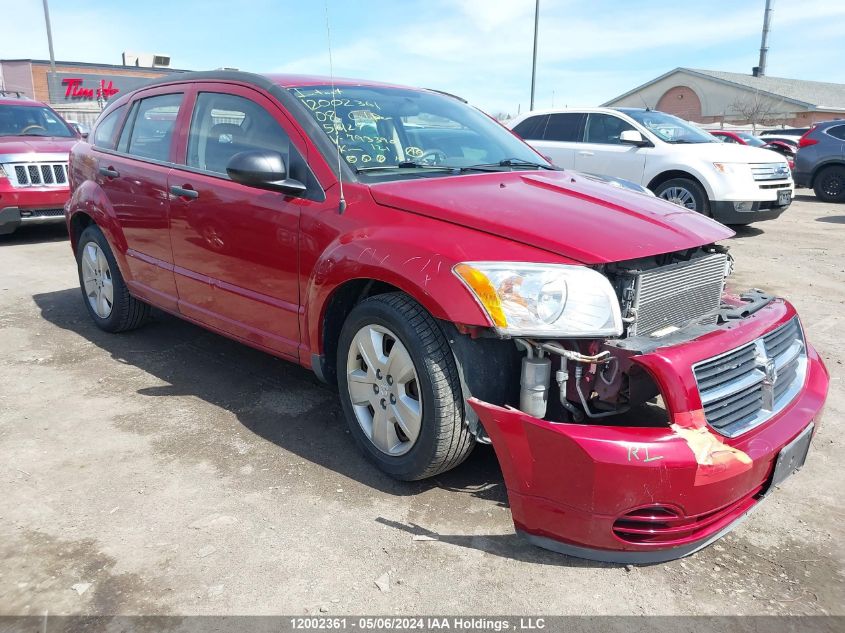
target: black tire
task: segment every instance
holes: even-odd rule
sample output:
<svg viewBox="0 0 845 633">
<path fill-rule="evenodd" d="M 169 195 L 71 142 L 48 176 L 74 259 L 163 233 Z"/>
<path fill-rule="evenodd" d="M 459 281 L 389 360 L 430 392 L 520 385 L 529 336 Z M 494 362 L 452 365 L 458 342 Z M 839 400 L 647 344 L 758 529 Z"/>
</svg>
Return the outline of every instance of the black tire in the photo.
<svg viewBox="0 0 845 633">
<path fill-rule="evenodd" d="M 836 203 L 845 201 L 845 167 L 838 165 L 833 165 L 821 169 L 814 179 L 814 191 L 818 199 L 823 201 Z"/>
<path fill-rule="evenodd" d="M 123 279 L 109 244 L 99 227 L 95 225 L 90 225 L 82 232 L 77 246 L 76 255 L 79 278 L 84 304 L 95 324 L 102 330 L 114 333 L 127 331 L 140 327 L 147 319 L 150 312 L 150 306 L 130 295 L 129 291 Z M 87 245 L 94 242 L 102 252 L 108 263 L 110 278 L 113 285 L 113 301 L 109 315 L 105 319 L 98 315 L 92 306 L 86 293 L 83 275 L 83 253 Z"/>
<path fill-rule="evenodd" d="M 668 197 L 673 190 L 682 190 L 688 192 L 693 202 L 694 208 L 686 204 L 679 205 L 707 216 L 711 216 L 709 201 L 706 193 L 702 186 L 697 182 L 691 179 L 683 178 L 674 178 L 660 184 L 655 188 L 654 192 L 656 196 L 674 202 L 675 200 Z"/>
<path fill-rule="evenodd" d="M 464 422 L 464 402 L 454 356 L 444 335 L 436 321 L 423 307 L 403 293 L 390 293 L 369 298 L 356 305 L 345 321 L 339 340 L 337 356 L 337 371 L 340 400 L 352 435 L 365 456 L 384 472 L 397 479 L 409 481 L 431 477 L 455 467 L 465 460 L 475 446 L 475 440 Z M 347 356 L 356 335 L 362 328 L 370 325 L 381 326 L 393 332 L 411 356 L 418 380 L 418 389 L 422 406 L 422 420 L 418 437 L 408 452 L 397 456 L 389 455 L 378 449 L 365 433 L 357 419 L 350 394 L 347 376 Z"/>
</svg>

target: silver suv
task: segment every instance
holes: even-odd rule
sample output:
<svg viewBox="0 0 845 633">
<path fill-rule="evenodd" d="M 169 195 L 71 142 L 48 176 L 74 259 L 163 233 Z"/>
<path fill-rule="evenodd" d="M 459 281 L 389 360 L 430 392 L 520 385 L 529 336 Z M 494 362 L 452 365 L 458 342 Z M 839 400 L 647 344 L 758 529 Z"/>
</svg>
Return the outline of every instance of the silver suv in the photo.
<svg viewBox="0 0 845 633">
<path fill-rule="evenodd" d="M 812 187 L 819 199 L 826 202 L 845 202 L 845 120 L 835 120 L 817 124 L 801 137 L 795 163 L 794 178 L 797 186 Z"/>
</svg>

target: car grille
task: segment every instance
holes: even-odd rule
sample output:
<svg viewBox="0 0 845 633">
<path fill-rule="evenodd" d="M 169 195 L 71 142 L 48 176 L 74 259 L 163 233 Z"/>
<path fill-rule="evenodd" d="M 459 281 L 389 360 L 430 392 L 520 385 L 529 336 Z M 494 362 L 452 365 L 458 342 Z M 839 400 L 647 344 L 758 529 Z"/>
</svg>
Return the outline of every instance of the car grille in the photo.
<svg viewBox="0 0 845 633">
<path fill-rule="evenodd" d="M 62 163 L 11 163 L 2 165 L 13 187 L 29 187 L 36 186 L 41 187 L 48 186 L 67 187 L 67 162 Z"/>
<path fill-rule="evenodd" d="M 714 358 L 697 363 L 693 368 L 706 419 L 709 425 L 723 435 L 734 437 L 766 421 L 785 407 L 797 394 L 803 384 L 807 363 L 805 345 L 799 322 L 796 317 L 777 329 L 752 342 Z"/>
<path fill-rule="evenodd" d="M 679 328 L 694 321 L 704 324 L 715 322 L 723 290 L 728 256 L 722 252 L 702 256 L 686 262 L 679 262 L 635 273 L 633 296 L 627 311 L 633 320 L 628 327 L 628 336 L 648 335 L 670 326 Z"/>
<path fill-rule="evenodd" d="M 55 217 L 64 216 L 64 208 L 54 208 L 52 209 L 33 209 L 31 210 L 21 209 L 21 217 Z"/>
<path fill-rule="evenodd" d="M 788 180 L 790 176 L 789 166 L 785 163 L 758 163 L 750 165 L 752 175 L 755 181 L 784 180 Z"/>
</svg>

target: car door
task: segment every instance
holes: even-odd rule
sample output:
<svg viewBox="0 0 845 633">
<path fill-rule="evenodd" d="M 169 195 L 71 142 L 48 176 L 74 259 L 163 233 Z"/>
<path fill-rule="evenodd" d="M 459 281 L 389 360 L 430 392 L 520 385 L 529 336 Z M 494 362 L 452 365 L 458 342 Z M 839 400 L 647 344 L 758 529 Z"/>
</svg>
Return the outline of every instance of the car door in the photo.
<svg viewBox="0 0 845 633">
<path fill-rule="evenodd" d="M 261 348 L 297 358 L 299 342 L 298 235 L 300 211 L 323 196 L 298 147 L 306 147 L 303 138 L 274 102 L 251 88 L 230 85 L 196 84 L 189 127 L 178 166 L 169 174 L 168 185 L 171 196 L 171 233 L 180 311 L 185 315 Z M 226 164 L 236 153 L 257 149 L 277 151 L 283 156 L 291 177 L 307 183 L 309 189 L 302 198 L 234 183 L 226 173 Z"/>
<path fill-rule="evenodd" d="M 575 169 L 582 172 L 616 177 L 642 184 L 646 160 L 649 148 L 622 143 L 620 139 L 621 132 L 628 130 L 637 130 L 634 126 L 617 116 L 604 113 L 590 113 L 587 117 L 584 134 L 584 140 L 575 153 Z"/>
<path fill-rule="evenodd" d="M 539 152 L 550 159 L 555 164 L 566 169 L 575 169 L 575 152 L 579 147 L 586 115 L 582 113 L 566 112 L 568 113 L 553 113 L 549 115 L 541 139 L 531 142 L 532 146 Z"/>
<path fill-rule="evenodd" d="M 169 86 L 141 92 L 133 102 L 123 125 L 117 145 L 114 149 L 93 148 L 98 160 L 97 181 L 111 204 L 126 241 L 126 259 L 129 270 L 128 286 L 133 293 L 164 308 L 177 310 L 177 294 L 173 272 L 173 263 L 168 220 L 169 204 L 167 189 L 167 177 L 172 165 L 173 139 L 176 121 L 185 97 L 183 90 Z"/>
</svg>

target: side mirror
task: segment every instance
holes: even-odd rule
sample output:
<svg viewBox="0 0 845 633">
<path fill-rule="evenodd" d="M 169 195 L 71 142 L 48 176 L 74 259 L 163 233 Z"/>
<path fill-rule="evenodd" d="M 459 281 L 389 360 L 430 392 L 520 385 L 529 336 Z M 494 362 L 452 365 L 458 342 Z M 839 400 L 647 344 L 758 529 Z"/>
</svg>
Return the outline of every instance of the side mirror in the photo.
<svg viewBox="0 0 845 633">
<path fill-rule="evenodd" d="M 89 132 L 87 131 L 80 131 L 80 135 L 82 139 L 88 139 L 89 137 Z"/>
<path fill-rule="evenodd" d="M 653 144 L 646 139 L 645 139 L 639 131 L 635 130 L 626 130 L 621 132 L 620 137 L 620 142 L 623 144 L 627 144 L 640 147 L 649 146 Z"/>
<path fill-rule="evenodd" d="M 295 196 L 302 195 L 306 190 L 305 184 L 296 180 L 288 178 L 287 170 L 283 157 L 277 152 L 262 150 L 250 150 L 235 154 L 230 160 L 226 169 L 227 173 L 232 180 L 241 184 L 265 190 L 276 191 Z"/>
</svg>

